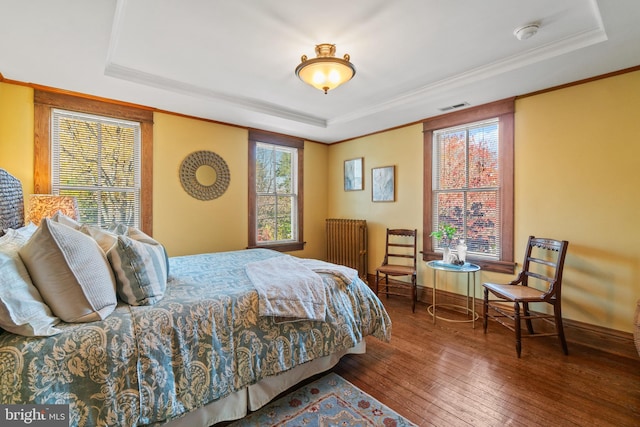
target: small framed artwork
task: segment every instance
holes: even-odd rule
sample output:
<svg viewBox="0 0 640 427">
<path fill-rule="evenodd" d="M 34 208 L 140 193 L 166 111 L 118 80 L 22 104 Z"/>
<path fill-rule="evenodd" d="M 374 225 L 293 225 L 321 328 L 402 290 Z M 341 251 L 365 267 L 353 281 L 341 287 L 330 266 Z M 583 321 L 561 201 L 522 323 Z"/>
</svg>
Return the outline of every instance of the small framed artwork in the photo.
<svg viewBox="0 0 640 427">
<path fill-rule="evenodd" d="M 386 166 L 382 167 L 372 168 L 372 202 L 395 202 L 395 166 Z"/>
<path fill-rule="evenodd" d="M 363 157 L 357 158 L 344 161 L 344 191 L 352 191 L 363 190 Z"/>
</svg>

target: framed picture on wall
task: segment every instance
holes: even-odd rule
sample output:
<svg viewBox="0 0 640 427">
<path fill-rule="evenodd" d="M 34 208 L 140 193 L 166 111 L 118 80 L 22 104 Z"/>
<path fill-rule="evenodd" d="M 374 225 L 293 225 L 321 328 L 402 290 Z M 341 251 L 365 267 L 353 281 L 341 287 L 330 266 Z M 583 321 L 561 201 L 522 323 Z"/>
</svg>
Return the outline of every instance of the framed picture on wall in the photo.
<svg viewBox="0 0 640 427">
<path fill-rule="evenodd" d="M 395 202 L 395 166 L 386 166 L 382 167 L 372 168 L 372 202 Z"/>
<path fill-rule="evenodd" d="M 363 190 L 363 157 L 357 158 L 344 161 L 344 191 L 352 191 Z"/>
</svg>

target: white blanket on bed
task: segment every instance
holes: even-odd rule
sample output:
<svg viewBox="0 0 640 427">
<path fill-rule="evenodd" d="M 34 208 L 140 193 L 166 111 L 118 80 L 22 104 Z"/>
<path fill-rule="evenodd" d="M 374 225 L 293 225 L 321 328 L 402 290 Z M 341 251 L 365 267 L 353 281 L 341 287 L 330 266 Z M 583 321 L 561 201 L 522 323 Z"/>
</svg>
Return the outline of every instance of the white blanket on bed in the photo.
<svg viewBox="0 0 640 427">
<path fill-rule="evenodd" d="M 247 274 L 257 291 L 259 299 L 259 316 L 274 316 L 279 321 L 289 321 L 305 319 L 325 321 L 326 301 L 323 279 L 316 272 L 333 274 L 339 276 L 348 286 L 357 276 L 357 272 L 347 267 L 332 264 L 317 260 L 301 259 L 289 255 L 285 255 L 247 264 L 246 269 Z"/>
</svg>

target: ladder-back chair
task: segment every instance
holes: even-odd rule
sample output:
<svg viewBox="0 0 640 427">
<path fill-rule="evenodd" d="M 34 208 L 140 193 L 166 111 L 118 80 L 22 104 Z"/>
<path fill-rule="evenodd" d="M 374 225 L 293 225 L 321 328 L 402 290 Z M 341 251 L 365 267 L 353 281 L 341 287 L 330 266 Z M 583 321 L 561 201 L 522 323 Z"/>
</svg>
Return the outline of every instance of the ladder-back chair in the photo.
<svg viewBox="0 0 640 427">
<path fill-rule="evenodd" d="M 386 246 L 384 259 L 382 265 L 376 269 L 376 295 L 380 292 L 386 296 L 393 295 L 410 297 L 412 301 L 412 311 L 415 312 L 415 307 L 417 299 L 417 229 L 412 230 L 408 229 L 386 229 Z M 389 276 L 395 277 L 400 276 L 410 276 L 410 283 L 395 280 L 389 283 Z M 380 274 L 384 275 L 383 289 L 380 291 Z"/>
<path fill-rule="evenodd" d="M 519 358 L 521 354 L 521 320 L 525 320 L 529 335 L 524 337 L 558 336 L 564 355 L 569 354 L 563 328 L 561 309 L 561 291 L 564 262 L 568 245 L 568 241 L 563 241 L 529 236 L 522 269 L 515 281 L 505 284 L 484 283 L 483 327 L 486 334 L 489 317 L 493 319 L 515 332 L 516 351 Z M 534 333 L 532 319 L 542 319 L 555 324 L 555 331 L 547 333 Z M 529 303 L 545 303 L 553 305 L 553 314 L 530 311 Z M 489 300 L 489 294 L 493 295 L 496 299 Z M 512 303 L 511 309 L 505 303 Z M 510 323 L 504 319 L 511 319 Z M 522 313 L 520 308 L 522 304 Z"/>
</svg>

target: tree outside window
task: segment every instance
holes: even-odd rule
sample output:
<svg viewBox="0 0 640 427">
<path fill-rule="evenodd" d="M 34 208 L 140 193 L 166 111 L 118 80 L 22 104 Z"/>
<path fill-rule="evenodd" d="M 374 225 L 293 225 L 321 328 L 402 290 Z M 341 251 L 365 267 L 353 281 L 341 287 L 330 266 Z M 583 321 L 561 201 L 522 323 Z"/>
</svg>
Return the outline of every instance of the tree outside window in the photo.
<svg viewBox="0 0 640 427">
<path fill-rule="evenodd" d="M 258 143 L 256 147 L 256 201 L 257 223 L 257 244 L 296 241 L 296 202 L 295 185 L 296 155 L 296 149 L 269 144 Z"/>
<path fill-rule="evenodd" d="M 434 156 L 433 217 L 434 230 L 445 224 L 456 226 L 457 231 L 455 240 L 465 239 L 468 249 L 468 253 L 498 259 L 500 254 L 500 231 L 499 190 L 500 174 L 498 154 L 498 119 L 490 120 L 461 127 L 439 130 L 433 133 L 433 144 Z"/>
</svg>

